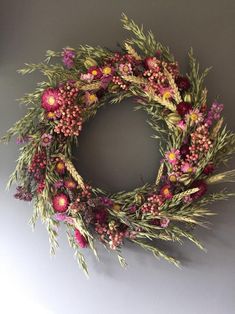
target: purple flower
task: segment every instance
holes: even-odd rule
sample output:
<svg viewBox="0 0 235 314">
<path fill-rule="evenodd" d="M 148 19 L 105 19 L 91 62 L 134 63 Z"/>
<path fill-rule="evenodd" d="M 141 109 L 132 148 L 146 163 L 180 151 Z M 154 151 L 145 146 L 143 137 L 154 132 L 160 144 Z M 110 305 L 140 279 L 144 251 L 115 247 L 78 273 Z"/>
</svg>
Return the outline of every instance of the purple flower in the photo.
<svg viewBox="0 0 235 314">
<path fill-rule="evenodd" d="M 211 126 L 214 120 L 219 120 L 221 116 L 221 112 L 223 111 L 224 107 L 224 105 L 219 103 L 216 101 L 214 101 L 209 111 L 206 119 L 206 123 L 210 126 Z"/>
<path fill-rule="evenodd" d="M 62 54 L 63 59 L 62 60 L 64 65 L 69 69 L 71 69 L 74 65 L 74 60 L 76 55 L 75 51 L 71 48 L 64 48 Z"/>
<path fill-rule="evenodd" d="M 54 183 L 54 188 L 57 189 L 61 189 L 59 188 L 63 187 L 64 183 L 63 180 L 59 180 Z"/>
<path fill-rule="evenodd" d="M 28 135 L 21 137 L 22 136 L 17 137 L 16 142 L 17 145 L 24 144 L 28 143 L 30 140 L 30 136 L 26 136 Z"/>
<path fill-rule="evenodd" d="M 106 197 L 100 197 L 100 201 L 101 205 L 106 206 L 108 207 L 113 206 L 113 202 L 110 198 Z"/>
<path fill-rule="evenodd" d="M 45 147 L 50 145 L 51 144 L 52 136 L 52 135 L 45 133 L 41 136 L 41 145 Z"/>
<path fill-rule="evenodd" d="M 22 186 L 18 186 L 16 189 L 16 192 L 14 196 L 17 199 L 27 201 L 31 201 L 33 196 L 32 197 L 32 193 L 26 189 L 26 188 Z"/>
</svg>

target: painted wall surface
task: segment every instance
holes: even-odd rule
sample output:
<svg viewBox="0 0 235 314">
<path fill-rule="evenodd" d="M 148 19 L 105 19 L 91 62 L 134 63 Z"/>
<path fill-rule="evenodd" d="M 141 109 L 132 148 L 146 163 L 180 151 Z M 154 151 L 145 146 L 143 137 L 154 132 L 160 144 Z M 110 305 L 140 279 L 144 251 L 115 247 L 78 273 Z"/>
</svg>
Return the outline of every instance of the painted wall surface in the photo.
<svg viewBox="0 0 235 314">
<path fill-rule="evenodd" d="M 157 261 L 150 255 L 127 243 L 124 253 L 129 265 L 127 270 L 121 269 L 115 258 L 101 248 L 99 264 L 90 254 L 87 254 L 91 278 L 87 280 L 74 261 L 65 236 L 65 231 L 61 227 L 60 248 L 55 258 L 49 258 L 47 232 L 39 222 L 33 234 L 27 225 L 33 206 L 12 199 L 13 189 L 6 193 L 5 186 L 9 173 L 13 170 L 18 153 L 18 147 L 12 143 L 7 146 L 0 146 L 0 313 L 79 314 L 142 314 L 235 314 L 235 216 L 234 199 L 216 204 L 214 209 L 220 214 L 210 219 L 212 230 L 201 229 L 196 231 L 196 235 L 207 245 L 207 254 L 200 251 L 187 241 L 183 246 L 169 246 L 169 251 L 182 260 L 182 269 L 178 269 L 162 261 Z M 235 29 L 235 0 L 144 0 L 113 1 L 101 0 L 20 0 L 0 0 L 0 135 L 25 113 L 25 108 L 18 106 L 15 100 L 27 92 L 33 90 L 40 76 L 36 74 L 23 78 L 15 72 L 26 62 L 39 62 L 47 49 L 58 50 L 67 46 L 75 47 L 81 44 L 98 45 L 115 48 L 117 43 L 125 39 L 128 34 L 122 29 L 119 20 L 122 11 L 139 23 L 152 30 L 164 44 L 168 44 L 181 64 L 182 71 L 187 71 L 187 50 L 192 46 L 203 67 L 214 66 L 206 82 L 209 92 L 209 101 L 218 95 L 225 106 L 224 114 L 228 125 L 234 131 L 235 67 L 234 57 L 235 53 L 234 33 Z M 82 175 L 96 184 L 114 191 L 136 187 L 143 181 L 150 181 L 154 179 L 159 160 L 158 146 L 154 140 L 150 138 L 152 132 L 145 122 L 146 116 L 140 112 L 133 112 L 133 103 L 129 102 L 118 105 L 110 105 L 100 111 L 84 130 L 81 136 L 81 142 L 78 155 Z"/>
</svg>

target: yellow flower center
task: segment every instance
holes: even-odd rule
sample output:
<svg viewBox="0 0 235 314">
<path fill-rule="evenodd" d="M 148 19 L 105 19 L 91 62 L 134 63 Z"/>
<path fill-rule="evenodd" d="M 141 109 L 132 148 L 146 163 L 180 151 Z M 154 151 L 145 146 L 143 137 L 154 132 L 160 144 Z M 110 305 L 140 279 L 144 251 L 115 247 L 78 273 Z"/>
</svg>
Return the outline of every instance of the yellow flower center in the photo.
<svg viewBox="0 0 235 314">
<path fill-rule="evenodd" d="M 170 160 L 174 160 L 176 157 L 175 153 L 171 152 L 168 157 Z"/>
<path fill-rule="evenodd" d="M 190 166 L 187 170 L 188 173 L 191 173 L 193 170 L 192 166 L 191 168 Z"/>
<path fill-rule="evenodd" d="M 94 94 L 90 94 L 89 96 L 89 100 L 92 104 L 93 103 L 97 101 L 97 96 Z"/>
<path fill-rule="evenodd" d="M 62 170 L 64 169 L 64 163 L 62 162 L 58 162 L 57 167 L 57 169 Z"/>
<path fill-rule="evenodd" d="M 169 179 L 171 182 L 176 182 L 177 181 L 177 177 L 175 175 L 171 175 L 170 174 Z"/>
<path fill-rule="evenodd" d="M 47 117 L 50 118 L 54 118 L 55 117 L 55 113 L 53 112 L 48 112 Z"/>
<path fill-rule="evenodd" d="M 59 200 L 59 204 L 60 206 L 64 206 L 65 204 L 65 199 L 61 198 Z"/>
<path fill-rule="evenodd" d="M 193 121 L 197 121 L 198 117 L 199 116 L 195 113 L 191 113 L 190 115 L 190 119 Z"/>
<path fill-rule="evenodd" d="M 110 67 L 106 67 L 101 71 L 106 75 L 111 74 L 112 69 Z"/>
<path fill-rule="evenodd" d="M 98 74 L 97 70 L 92 70 L 91 74 L 92 72 L 92 75 L 96 76 Z"/>
<path fill-rule="evenodd" d="M 53 106 L 55 102 L 55 98 L 53 96 L 49 96 L 48 99 L 48 104 L 52 106 L 52 104 Z"/>
<path fill-rule="evenodd" d="M 168 100 L 171 96 L 171 93 L 169 91 L 165 91 L 167 92 L 164 92 L 163 97 L 164 100 Z"/>
<path fill-rule="evenodd" d="M 169 188 L 165 188 L 164 190 L 163 188 L 163 192 L 164 196 L 168 196 L 170 193 L 170 192 Z"/>
</svg>

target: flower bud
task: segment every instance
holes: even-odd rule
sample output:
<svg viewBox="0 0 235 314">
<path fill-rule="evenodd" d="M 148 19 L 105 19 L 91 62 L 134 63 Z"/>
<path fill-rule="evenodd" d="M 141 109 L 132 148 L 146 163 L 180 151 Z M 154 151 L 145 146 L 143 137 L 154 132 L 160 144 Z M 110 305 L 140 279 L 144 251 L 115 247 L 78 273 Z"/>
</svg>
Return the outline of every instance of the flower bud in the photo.
<svg viewBox="0 0 235 314">
<path fill-rule="evenodd" d="M 169 123 L 174 125 L 178 123 L 181 119 L 180 115 L 177 113 L 171 113 L 169 114 L 168 114 L 166 118 Z"/>
<path fill-rule="evenodd" d="M 84 61 L 84 65 L 87 69 L 93 66 L 96 66 L 97 64 L 97 62 L 93 59 L 89 57 L 90 58 L 88 58 Z"/>
<path fill-rule="evenodd" d="M 190 94 L 186 93 L 184 96 L 184 101 L 187 102 L 191 103 L 192 102 L 192 98 Z"/>
</svg>

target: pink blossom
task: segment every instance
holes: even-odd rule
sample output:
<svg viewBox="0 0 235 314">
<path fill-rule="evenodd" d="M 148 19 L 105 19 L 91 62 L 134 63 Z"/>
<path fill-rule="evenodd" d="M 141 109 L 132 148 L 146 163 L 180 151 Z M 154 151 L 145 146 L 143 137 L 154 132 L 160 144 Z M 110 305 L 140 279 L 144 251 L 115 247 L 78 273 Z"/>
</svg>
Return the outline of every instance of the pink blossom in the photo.
<svg viewBox="0 0 235 314">
<path fill-rule="evenodd" d="M 184 162 L 181 166 L 181 171 L 184 173 L 190 173 L 194 172 L 194 168 L 193 167 L 190 163 L 186 162 Z"/>
<path fill-rule="evenodd" d="M 168 162 L 171 164 L 175 165 L 178 161 L 180 157 L 180 152 L 177 148 L 177 150 L 175 149 L 170 150 L 172 151 L 167 152 L 165 156 Z"/>
<path fill-rule="evenodd" d="M 83 73 L 80 75 L 80 79 L 83 81 L 87 81 L 85 82 L 91 83 L 94 78 L 94 75 L 90 73 L 83 74 Z"/>
<path fill-rule="evenodd" d="M 161 218 L 160 221 L 160 226 L 163 228 L 167 228 L 170 222 L 171 221 L 167 218 Z"/>
<path fill-rule="evenodd" d="M 76 243 L 82 248 L 84 248 L 88 246 L 88 243 L 86 239 L 81 233 L 78 229 L 75 229 L 75 235 L 74 233 Z"/>
</svg>

